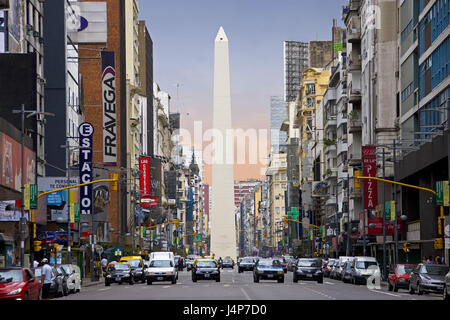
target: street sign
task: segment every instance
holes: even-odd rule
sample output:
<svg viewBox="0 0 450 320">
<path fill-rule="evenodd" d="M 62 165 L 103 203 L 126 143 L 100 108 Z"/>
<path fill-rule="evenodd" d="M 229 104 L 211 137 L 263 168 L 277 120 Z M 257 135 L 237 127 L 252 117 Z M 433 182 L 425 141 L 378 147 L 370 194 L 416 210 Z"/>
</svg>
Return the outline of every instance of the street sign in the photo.
<svg viewBox="0 0 450 320">
<path fill-rule="evenodd" d="M 121 246 L 116 246 L 114 250 L 115 257 L 116 256 L 121 256 L 122 254 L 123 249 L 122 248 Z"/>
<path fill-rule="evenodd" d="M 363 173 L 365 177 L 376 177 L 376 147 L 370 146 L 362 146 L 362 159 L 364 168 Z M 364 209 L 375 209 L 378 203 L 377 190 L 377 180 L 368 179 L 364 181 Z"/>
<path fill-rule="evenodd" d="M 292 210 L 288 212 L 288 214 L 289 218 L 293 220 L 298 220 L 300 212 L 299 214 L 299 212 L 297 207 L 293 207 L 290 209 Z"/>
<path fill-rule="evenodd" d="M 449 195 L 450 197 L 449 190 L 449 181 L 443 181 L 443 205 L 448 207 L 449 205 Z"/>
<path fill-rule="evenodd" d="M 82 184 L 92 182 L 93 162 L 93 140 L 94 128 L 91 123 L 85 122 L 80 125 L 78 129 L 80 138 L 80 150 L 79 169 L 80 183 Z M 81 214 L 85 215 L 89 215 L 93 213 L 92 194 L 92 185 L 88 185 L 80 187 L 80 208 Z"/>
<path fill-rule="evenodd" d="M 436 205 L 440 206 L 443 205 L 444 196 L 443 181 L 436 181 Z"/>
<path fill-rule="evenodd" d="M 384 208 L 384 214 L 385 220 L 390 220 L 391 216 L 391 211 L 390 213 L 391 209 L 390 211 L 391 208 L 390 201 L 385 201 Z"/>
<path fill-rule="evenodd" d="M 28 211 L 30 208 L 30 184 L 26 184 L 24 187 L 24 210 Z"/>
<path fill-rule="evenodd" d="M 33 209 L 37 209 L 38 207 L 38 188 L 37 184 L 31 184 L 30 187 L 30 208 Z"/>
</svg>

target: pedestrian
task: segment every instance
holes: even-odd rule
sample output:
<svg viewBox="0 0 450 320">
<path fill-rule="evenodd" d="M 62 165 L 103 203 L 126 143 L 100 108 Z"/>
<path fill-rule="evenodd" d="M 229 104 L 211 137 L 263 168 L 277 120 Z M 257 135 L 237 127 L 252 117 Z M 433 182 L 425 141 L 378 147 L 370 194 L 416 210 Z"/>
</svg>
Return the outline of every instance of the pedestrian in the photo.
<svg viewBox="0 0 450 320">
<path fill-rule="evenodd" d="M 426 261 L 427 265 L 428 264 L 432 263 L 432 256 L 429 256 L 427 260 Z"/>
<path fill-rule="evenodd" d="M 441 264 L 441 258 L 439 255 L 435 257 L 435 264 Z"/>
<path fill-rule="evenodd" d="M 178 260 L 178 269 L 179 271 L 183 271 L 183 265 L 181 257 L 179 257 Z"/>
<path fill-rule="evenodd" d="M 49 297 L 49 292 L 52 281 L 52 267 L 48 264 L 48 260 L 47 258 L 43 258 L 41 262 L 43 266 L 42 269 L 41 274 L 42 294 L 42 298 L 46 301 Z"/>
<path fill-rule="evenodd" d="M 106 271 L 107 265 L 108 265 L 108 261 L 105 254 L 104 256 L 103 254 L 103 257 L 101 261 L 101 265 L 103 273 L 107 272 Z"/>
<path fill-rule="evenodd" d="M 422 260 L 422 263 L 425 263 L 423 264 L 427 263 L 427 258 L 424 256 Z"/>
<path fill-rule="evenodd" d="M 33 262 L 33 268 L 35 268 L 35 269 L 39 267 L 39 262 L 35 259 Z"/>
</svg>

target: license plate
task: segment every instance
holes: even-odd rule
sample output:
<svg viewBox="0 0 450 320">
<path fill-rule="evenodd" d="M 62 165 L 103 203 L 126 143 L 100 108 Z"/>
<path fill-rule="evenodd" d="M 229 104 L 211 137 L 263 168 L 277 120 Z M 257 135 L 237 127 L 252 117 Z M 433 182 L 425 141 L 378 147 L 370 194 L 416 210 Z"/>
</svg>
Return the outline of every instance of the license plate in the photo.
<svg viewBox="0 0 450 320">
<path fill-rule="evenodd" d="M 120 277 L 116 277 L 116 281 L 120 281 Z"/>
<path fill-rule="evenodd" d="M 159 281 L 161 281 L 165 278 L 161 277 L 157 277 L 158 282 Z"/>
<path fill-rule="evenodd" d="M 204 278 L 209 278 L 211 276 L 208 274 L 203 275 L 206 277 Z"/>
<path fill-rule="evenodd" d="M 268 274 L 268 278 L 273 278 L 274 275 L 272 274 Z"/>
<path fill-rule="evenodd" d="M 307 274 L 307 277 L 312 278 L 312 274 Z"/>
</svg>

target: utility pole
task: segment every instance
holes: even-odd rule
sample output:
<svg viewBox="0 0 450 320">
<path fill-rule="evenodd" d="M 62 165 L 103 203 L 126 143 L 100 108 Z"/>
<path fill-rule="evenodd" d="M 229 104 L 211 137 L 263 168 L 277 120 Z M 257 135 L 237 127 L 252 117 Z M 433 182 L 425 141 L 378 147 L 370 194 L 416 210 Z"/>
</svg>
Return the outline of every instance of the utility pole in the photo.
<svg viewBox="0 0 450 320">
<path fill-rule="evenodd" d="M 71 229 L 70 222 L 71 224 L 70 217 L 70 212 L 71 208 L 70 203 L 71 199 L 70 198 L 70 194 L 71 190 L 67 190 L 68 200 L 67 202 L 68 206 L 68 215 L 67 228 L 68 232 L 67 235 L 68 255 L 68 264 L 72 264 L 71 253 Z M 70 185 L 70 151 L 70 147 L 67 143 L 66 150 L 66 154 L 67 174 L 67 187 L 71 186 Z"/>
<path fill-rule="evenodd" d="M 398 228 L 397 203 L 397 191 L 396 184 L 394 184 L 394 193 L 395 213 L 395 260 L 395 264 L 399 264 L 398 245 Z M 396 142 L 397 141 L 393 140 L 393 164 L 394 182 L 396 179 Z"/>
<path fill-rule="evenodd" d="M 383 183 L 383 276 L 385 281 L 387 279 L 386 260 L 386 217 L 385 213 L 386 207 L 385 209 L 386 203 L 386 192 L 385 183 Z M 383 168 L 383 179 L 387 178 L 386 177 L 385 170 L 385 148 L 383 148 L 382 156 Z"/>
<path fill-rule="evenodd" d="M 336 187 L 335 191 L 336 197 L 336 209 L 335 214 L 336 232 L 336 251 L 335 249 L 336 259 L 340 258 L 339 257 L 338 251 L 338 238 L 339 234 L 338 221 L 338 213 L 339 209 L 338 202 L 338 180 L 336 180 Z"/>
<path fill-rule="evenodd" d="M 347 213 L 347 245 L 346 256 L 350 256 L 351 254 L 351 224 L 349 210 L 349 176 L 347 173 L 347 209 L 346 207 Z"/>
</svg>

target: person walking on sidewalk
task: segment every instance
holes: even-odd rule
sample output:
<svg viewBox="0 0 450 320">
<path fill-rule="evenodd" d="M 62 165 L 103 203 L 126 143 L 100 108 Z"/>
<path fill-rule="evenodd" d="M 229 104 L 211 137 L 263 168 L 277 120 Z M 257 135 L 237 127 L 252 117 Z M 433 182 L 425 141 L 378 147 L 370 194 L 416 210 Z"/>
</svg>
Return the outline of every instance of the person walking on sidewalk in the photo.
<svg viewBox="0 0 450 320">
<path fill-rule="evenodd" d="M 43 266 L 42 269 L 41 281 L 42 285 L 42 298 L 46 301 L 49 297 L 49 292 L 52 281 L 52 269 L 50 265 L 48 263 L 48 259 L 44 258 L 41 262 Z"/>
<path fill-rule="evenodd" d="M 103 273 L 107 272 L 106 271 L 107 265 L 108 265 L 108 261 L 105 254 L 104 256 L 103 254 L 103 257 L 101 261 L 101 265 Z"/>
</svg>

